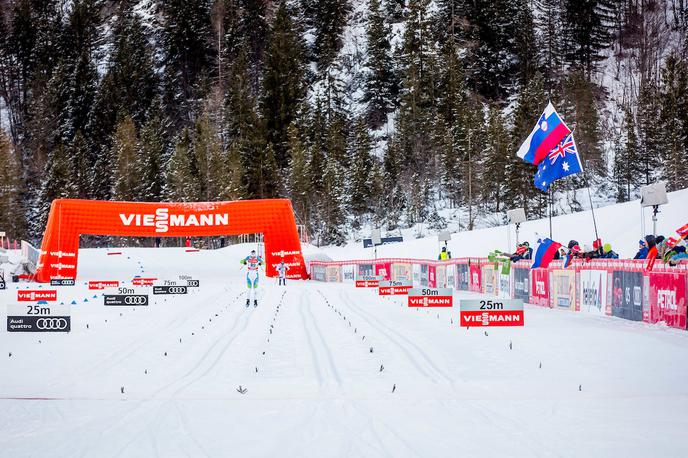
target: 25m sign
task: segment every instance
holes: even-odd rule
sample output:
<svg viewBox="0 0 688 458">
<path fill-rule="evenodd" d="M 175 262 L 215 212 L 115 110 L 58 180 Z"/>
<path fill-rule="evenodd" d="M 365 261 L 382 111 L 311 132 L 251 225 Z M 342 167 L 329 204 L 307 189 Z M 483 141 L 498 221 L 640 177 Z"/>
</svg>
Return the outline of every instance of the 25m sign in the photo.
<svg viewBox="0 0 688 458">
<path fill-rule="evenodd" d="M 472 327 L 498 326 L 524 326 L 524 318 L 523 301 L 520 299 L 501 299 L 486 298 L 482 299 L 460 300 L 460 322 L 461 326 Z"/>
</svg>

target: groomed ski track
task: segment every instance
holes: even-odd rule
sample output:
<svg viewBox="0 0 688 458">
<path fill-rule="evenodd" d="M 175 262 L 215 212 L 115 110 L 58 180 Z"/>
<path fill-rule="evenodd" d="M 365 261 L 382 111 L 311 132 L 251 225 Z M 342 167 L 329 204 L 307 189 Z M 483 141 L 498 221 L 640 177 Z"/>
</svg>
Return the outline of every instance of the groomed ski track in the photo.
<svg viewBox="0 0 688 458">
<path fill-rule="evenodd" d="M 408 309 L 404 298 L 379 298 L 374 290 L 356 290 L 353 285 L 290 281 L 286 288 L 262 277 L 258 308 L 245 308 L 245 288 L 238 262 L 247 246 L 194 254 L 174 249 L 123 249 L 123 256 L 106 256 L 105 250 L 82 250 L 78 286 L 59 289 L 59 300 L 79 302 L 73 306 L 71 334 L 0 334 L 0 456 L 195 457 L 259 456 L 368 457 L 531 456 L 684 456 L 684 434 L 688 425 L 688 333 L 659 326 L 527 306 L 525 328 L 460 329 L 457 309 Z M 172 280 L 185 273 L 201 280 L 201 288 L 186 296 L 156 296 L 150 307 L 106 307 L 82 283 L 88 280 L 128 279 L 137 274 Z M 0 298 L 6 304 L 17 291 L 8 290 Z"/>
</svg>

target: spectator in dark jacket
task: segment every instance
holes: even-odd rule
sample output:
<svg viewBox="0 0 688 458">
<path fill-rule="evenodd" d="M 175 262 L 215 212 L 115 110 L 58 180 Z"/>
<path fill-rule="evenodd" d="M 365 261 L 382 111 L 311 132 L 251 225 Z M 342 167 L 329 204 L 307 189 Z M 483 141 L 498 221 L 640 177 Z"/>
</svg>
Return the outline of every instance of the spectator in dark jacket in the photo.
<svg viewBox="0 0 688 458">
<path fill-rule="evenodd" d="M 648 251 L 647 243 L 644 239 L 640 239 L 639 242 L 639 249 L 633 259 L 646 259 Z"/>
<path fill-rule="evenodd" d="M 517 246 L 516 252 L 511 255 L 510 258 L 511 261 L 514 262 L 524 259 L 532 259 L 532 250 L 529 246 L 528 242 L 523 242 Z"/>
<path fill-rule="evenodd" d="M 600 258 L 611 259 L 618 259 L 619 257 L 617 253 L 613 251 L 610 243 L 607 243 L 603 245 L 603 254 Z"/>
</svg>

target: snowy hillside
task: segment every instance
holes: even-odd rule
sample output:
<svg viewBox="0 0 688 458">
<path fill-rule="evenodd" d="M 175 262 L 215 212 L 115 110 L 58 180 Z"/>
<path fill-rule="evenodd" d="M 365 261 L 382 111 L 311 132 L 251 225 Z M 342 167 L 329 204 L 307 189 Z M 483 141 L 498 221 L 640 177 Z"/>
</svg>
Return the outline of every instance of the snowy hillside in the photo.
<svg viewBox="0 0 688 458">
<path fill-rule="evenodd" d="M 354 289 L 351 285 L 295 281 L 279 288 L 273 279 L 262 279 L 258 308 L 244 307 L 245 279 L 238 262 L 253 246 L 239 245 L 215 251 L 187 252 L 183 249 L 123 249 L 121 255 L 108 255 L 107 250 L 82 249 L 77 287 L 58 287 L 58 301 L 72 304 L 72 333 L 66 334 L 0 333 L 0 457 L 91 456 L 95 457 L 258 456 L 350 457 L 463 456 L 682 456 L 688 416 L 688 354 L 687 332 L 612 318 L 526 306 L 526 327 L 483 330 L 458 328 L 458 309 L 428 310 L 408 309 L 402 299 L 379 298 L 374 292 Z M 100 293 L 86 290 L 85 280 L 128 280 L 137 275 L 173 280 L 184 274 L 200 280 L 200 288 L 184 296 L 157 296 L 148 307 L 103 307 Z M 383 253 L 404 256 L 421 255 L 422 240 L 382 248 Z M 496 246 L 503 235 L 498 229 L 472 233 L 487 245 Z M 607 229 L 618 214 L 632 211 L 621 206 L 599 217 Z M 15 302 L 16 284 L 0 294 L 2 305 Z M 456 298 L 471 297 L 470 293 L 456 293 Z M 523 232 L 537 230 L 539 222 Z"/>
<path fill-rule="evenodd" d="M 632 258 L 638 249 L 638 240 L 647 234 L 652 233 L 652 209 L 641 209 L 639 200 L 606 206 L 595 210 L 598 233 L 605 243 L 609 242 L 621 258 Z M 485 257 L 493 249 L 514 250 L 516 240 L 515 225 L 510 225 L 453 233 L 448 246 L 454 257 Z M 429 259 L 434 259 L 438 254 L 440 245 L 437 240 L 437 232 L 425 229 L 426 237 L 414 240 L 414 230 L 394 231 L 383 235 L 395 236 L 402 235 L 405 241 L 403 245 L 391 244 L 378 247 L 378 257 L 407 257 Z M 553 239 L 565 245 L 572 239 L 577 240 L 582 246 L 586 244 L 591 246 L 595 236 L 591 211 L 586 211 L 553 217 Z M 657 228 L 658 233 L 670 236 L 675 235 L 675 230 L 688 222 L 688 189 L 668 193 L 670 203 L 660 207 Z M 342 247 L 328 247 L 323 250 L 334 259 L 365 259 L 373 257 L 373 249 L 363 249 L 361 241 L 353 241 Z M 526 222 L 520 225 L 519 241 L 528 241 L 534 248 L 538 237 L 549 237 L 549 220 L 545 218 Z"/>
</svg>

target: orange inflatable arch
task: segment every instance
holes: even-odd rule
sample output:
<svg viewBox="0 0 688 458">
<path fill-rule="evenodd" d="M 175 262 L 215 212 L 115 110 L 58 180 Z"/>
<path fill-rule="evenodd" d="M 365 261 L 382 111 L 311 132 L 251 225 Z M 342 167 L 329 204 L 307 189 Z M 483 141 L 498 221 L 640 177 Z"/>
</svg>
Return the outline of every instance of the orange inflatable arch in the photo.
<svg viewBox="0 0 688 458">
<path fill-rule="evenodd" d="M 76 278 L 80 235 L 142 236 L 147 237 L 187 237 L 233 235 L 253 233 L 262 233 L 264 237 L 266 270 L 268 276 L 276 276 L 275 266 L 283 259 L 290 267 L 290 278 L 308 278 L 291 202 L 287 199 L 275 199 L 196 203 L 153 203 L 58 199 L 53 201 L 43 239 L 36 274 L 36 281 L 47 282 L 54 278 Z"/>
</svg>

